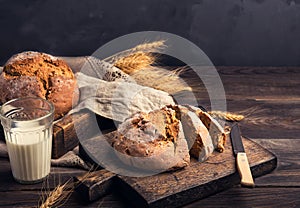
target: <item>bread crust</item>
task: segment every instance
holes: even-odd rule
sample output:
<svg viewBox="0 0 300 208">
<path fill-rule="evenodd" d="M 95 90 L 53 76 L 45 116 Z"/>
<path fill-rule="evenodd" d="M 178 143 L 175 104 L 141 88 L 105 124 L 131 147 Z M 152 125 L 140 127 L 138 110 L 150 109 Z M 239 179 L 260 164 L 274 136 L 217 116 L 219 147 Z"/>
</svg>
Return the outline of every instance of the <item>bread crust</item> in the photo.
<svg viewBox="0 0 300 208">
<path fill-rule="evenodd" d="M 45 53 L 31 51 L 27 51 L 15 55 L 10 58 L 3 67 L 3 71 L 0 76 L 0 102 L 4 103 L 9 100 L 15 98 L 29 96 L 37 96 L 52 101 L 55 107 L 55 119 L 59 118 L 66 114 L 70 109 L 71 111 L 73 105 L 77 104 L 79 97 L 79 91 L 75 77 L 71 69 L 64 61 Z"/>
<path fill-rule="evenodd" d="M 223 128 L 221 127 L 219 123 L 206 112 L 203 111 L 199 108 L 192 106 L 186 106 L 190 111 L 195 112 L 200 119 L 206 127 L 207 128 L 212 139 L 213 144 L 215 149 L 220 152 L 223 152 L 225 148 L 224 146 L 226 141 L 226 135 Z"/>
<path fill-rule="evenodd" d="M 178 110 L 180 111 L 181 117 L 181 121 L 183 125 L 183 127 L 184 133 L 188 143 L 190 151 L 190 155 L 197 159 L 200 162 L 205 161 L 212 153 L 214 149 L 211 137 L 208 131 L 208 130 L 196 114 L 196 113 L 191 111 L 186 107 L 182 106 L 178 106 Z"/>
<path fill-rule="evenodd" d="M 138 113 L 121 124 L 118 129 L 118 132 L 114 139 L 113 146 L 117 155 L 123 163 L 133 167 L 157 172 L 161 172 L 185 167 L 185 166 L 189 165 L 190 159 L 188 147 L 184 135 L 181 122 L 175 116 L 176 112 L 173 110 L 166 107 L 149 113 Z"/>
</svg>

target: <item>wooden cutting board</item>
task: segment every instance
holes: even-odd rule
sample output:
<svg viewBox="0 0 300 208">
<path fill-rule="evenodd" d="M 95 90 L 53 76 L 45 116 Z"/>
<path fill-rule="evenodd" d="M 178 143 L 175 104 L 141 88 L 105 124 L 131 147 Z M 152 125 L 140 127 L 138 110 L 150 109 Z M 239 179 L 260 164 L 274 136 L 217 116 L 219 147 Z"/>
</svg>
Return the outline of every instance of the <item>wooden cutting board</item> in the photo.
<svg viewBox="0 0 300 208">
<path fill-rule="evenodd" d="M 183 169 L 171 172 L 161 173 L 153 176 L 141 177 L 131 177 L 116 175 L 104 169 L 95 172 L 89 177 L 84 180 L 80 177 L 74 179 L 82 182 L 77 191 L 89 201 L 98 199 L 110 191 L 115 191 L 120 193 L 127 200 L 133 202 L 136 207 L 176 207 L 204 198 L 233 186 L 239 184 L 240 180 L 235 164 L 235 159 L 233 155 L 230 139 L 227 139 L 225 151 L 222 153 L 215 152 L 207 161 L 200 163 L 192 159 L 191 165 Z M 275 169 L 277 164 L 277 160 L 276 156 L 253 141 L 249 139 L 243 138 L 245 148 L 249 161 L 253 176 L 257 177 L 268 173 Z M 83 141 L 84 145 L 79 147 L 82 155 L 91 161 L 95 161 L 94 157 L 102 151 L 103 143 L 112 134 L 107 134 Z M 114 156 L 110 155 L 102 160 L 115 160 Z"/>
</svg>

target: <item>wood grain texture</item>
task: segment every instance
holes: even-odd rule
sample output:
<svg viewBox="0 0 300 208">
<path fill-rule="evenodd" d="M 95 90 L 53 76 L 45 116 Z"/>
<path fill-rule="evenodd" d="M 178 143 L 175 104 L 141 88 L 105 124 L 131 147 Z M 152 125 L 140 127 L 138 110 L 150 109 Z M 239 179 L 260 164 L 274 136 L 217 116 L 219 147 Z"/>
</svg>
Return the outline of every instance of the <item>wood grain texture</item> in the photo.
<svg viewBox="0 0 300 208">
<path fill-rule="evenodd" d="M 299 100 L 300 93 L 297 86 L 300 84 L 300 71 L 298 67 L 231 67 L 216 67 L 217 73 L 221 79 L 225 90 L 227 99 L 236 99 L 240 100 L 255 99 L 280 99 Z M 186 80 L 189 85 L 193 86 L 194 91 L 197 92 L 197 98 L 202 99 L 208 98 L 206 87 L 214 86 L 214 77 L 205 71 L 216 70 L 213 68 L 209 69 L 198 67 L 193 67 L 193 70 L 187 69 L 182 76 L 184 80 Z M 212 80 L 207 86 L 204 86 L 202 79 Z"/>
<path fill-rule="evenodd" d="M 79 186 L 77 188 L 76 186 L 76 191 L 80 194 L 82 198 L 88 201 L 94 201 L 104 196 L 109 193 L 112 189 L 114 181 L 115 176 L 117 175 L 104 169 L 90 173 L 88 177 L 77 176 L 74 176 L 74 180 L 75 182 L 79 182 Z"/>
<path fill-rule="evenodd" d="M 42 195 L 41 194 L 41 190 L 16 190 L 14 191 L 4 191 L 0 192 L 1 208 L 7 208 L 18 207 L 22 208 L 27 207 L 25 208 L 37 207 Z M 91 202 L 87 202 L 83 200 L 81 196 L 77 192 L 73 192 L 70 197 L 70 198 L 66 200 L 62 207 L 67 208 L 87 207 L 92 208 L 103 208 L 101 207 L 108 208 L 127 208 L 132 206 L 123 200 L 118 195 L 114 194 L 107 195 L 97 201 Z"/>
<path fill-rule="evenodd" d="M 249 189 L 245 188 L 235 187 L 235 188 L 222 192 L 210 197 L 197 202 L 190 205 L 185 206 L 185 208 L 193 208 L 197 207 L 206 208 L 240 208 L 240 207 L 247 208 L 271 208 L 293 208 L 300 207 L 300 197 L 299 199 L 300 189 L 298 188 L 259 188 Z"/>
<path fill-rule="evenodd" d="M 195 200 L 200 199 L 229 188 L 239 183 L 240 181 L 235 164 L 235 159 L 233 155 L 231 144 L 229 139 L 227 139 L 225 150 L 223 153 L 214 152 L 212 156 L 206 161 L 202 163 L 192 160 L 191 165 L 181 170 L 163 173 L 151 176 L 143 177 L 135 177 L 117 176 L 119 179 L 115 184 L 114 190 L 124 195 L 128 200 L 134 200 L 137 207 L 171 207 L 180 206 Z M 276 166 L 276 158 L 274 155 L 250 140 L 244 138 L 244 144 L 252 171 L 254 178 L 263 175 L 273 170 Z M 105 170 L 101 170 L 102 178 L 100 174 L 99 180 L 92 176 L 93 180 L 82 184 L 86 189 L 79 190 L 82 194 L 90 193 L 86 199 L 95 198 L 94 191 L 102 187 L 101 182 L 108 179 L 112 179 L 111 175 L 103 179 L 107 173 Z M 93 139 L 87 140 L 84 144 L 85 150 L 95 150 L 100 151 L 103 141 L 97 136 L 97 140 Z M 101 191 L 98 197 L 104 196 Z"/>
<path fill-rule="evenodd" d="M 300 139 L 288 139 L 255 139 L 255 141 L 261 145 L 274 153 L 278 158 L 278 165 L 276 169 L 270 174 L 260 177 L 256 182 L 257 186 L 264 187 L 300 187 L 300 156 L 299 151 L 300 143 Z"/>
<path fill-rule="evenodd" d="M 91 137 L 94 133 L 94 129 L 98 127 L 95 119 L 93 119 L 93 114 L 88 111 L 84 111 L 77 113 L 63 117 L 61 120 L 54 124 L 53 129 L 53 133 L 52 154 L 52 158 L 58 158 L 63 155 L 70 150 L 77 146 L 79 141 L 78 138 L 87 137 Z"/>
<path fill-rule="evenodd" d="M 284 187 L 272 188 L 259 188 L 251 189 L 236 187 L 213 195 L 182 207 L 185 208 L 194 208 L 198 207 L 209 208 L 238 208 L 242 207 L 249 208 L 257 207 L 262 208 L 286 208 L 296 208 L 300 206 L 300 188 L 288 188 Z M 62 207 L 66 208 L 81 207 L 97 208 L 101 207 L 120 208 L 125 208 L 132 207 L 132 205 L 118 195 L 114 194 L 107 195 L 99 200 L 92 202 L 87 202 L 82 200 L 80 195 L 75 191 Z M 0 191 L 1 207 L 5 208 L 18 207 L 37 207 L 41 194 L 40 190 L 30 191 L 22 190 L 24 191 Z M 276 195 L 276 200 L 271 200 L 275 197 Z"/>
<path fill-rule="evenodd" d="M 249 165 L 247 157 L 245 153 L 243 152 L 238 152 L 236 158 L 237 168 L 240 175 L 241 181 L 241 185 L 248 187 L 253 187 L 255 186 L 254 182 Z"/>
</svg>

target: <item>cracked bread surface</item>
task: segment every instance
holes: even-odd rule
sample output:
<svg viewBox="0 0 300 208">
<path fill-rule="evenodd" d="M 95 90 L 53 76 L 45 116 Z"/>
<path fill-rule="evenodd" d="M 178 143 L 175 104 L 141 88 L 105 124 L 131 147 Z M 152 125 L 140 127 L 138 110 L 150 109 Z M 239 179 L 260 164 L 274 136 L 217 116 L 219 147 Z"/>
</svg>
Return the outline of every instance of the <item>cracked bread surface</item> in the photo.
<svg viewBox="0 0 300 208">
<path fill-rule="evenodd" d="M 37 96 L 52 101 L 55 107 L 55 120 L 61 117 L 71 110 L 73 105 L 77 104 L 79 96 L 78 86 L 74 75 L 70 67 L 62 60 L 48 54 L 31 51 L 27 51 L 15 55 L 10 58 L 3 67 L 3 71 L 0 76 L 0 102 L 3 103 L 14 98 L 29 96 Z"/>
<path fill-rule="evenodd" d="M 134 115 L 121 124 L 118 128 L 117 134 L 112 145 L 116 151 L 117 156 L 126 164 L 138 168 L 149 170 L 165 171 L 184 167 L 188 165 L 190 161 L 189 150 L 184 135 L 181 122 L 176 117 L 176 111 L 165 106 L 164 108 L 146 113 L 138 113 Z"/>
</svg>

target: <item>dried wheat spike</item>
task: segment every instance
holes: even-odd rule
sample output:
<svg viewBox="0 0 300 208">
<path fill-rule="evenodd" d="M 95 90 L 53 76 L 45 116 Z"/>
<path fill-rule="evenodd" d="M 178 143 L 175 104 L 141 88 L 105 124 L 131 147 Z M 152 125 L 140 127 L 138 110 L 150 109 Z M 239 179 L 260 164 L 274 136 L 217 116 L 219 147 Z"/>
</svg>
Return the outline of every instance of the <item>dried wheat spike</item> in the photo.
<svg viewBox="0 0 300 208">
<path fill-rule="evenodd" d="M 58 204 L 62 202 L 68 198 L 72 192 L 72 190 L 67 190 L 70 188 L 68 184 L 69 182 L 68 180 L 67 182 L 61 185 L 59 185 L 52 191 L 51 191 L 46 199 L 39 207 L 40 208 L 50 208 L 54 206 L 56 204 Z"/>
<path fill-rule="evenodd" d="M 153 52 L 151 53 L 158 52 L 156 53 L 162 52 L 162 50 L 166 47 L 165 42 L 165 40 L 158 40 L 160 41 L 156 41 L 147 43 L 143 43 L 136 46 L 127 50 L 121 51 L 120 52 L 108 57 L 103 60 L 104 61 L 111 63 L 115 63 L 116 61 L 120 59 L 138 52 L 143 52 L 148 53 Z"/>
<path fill-rule="evenodd" d="M 150 51 L 152 50 L 157 51 L 162 49 L 166 47 L 165 44 L 165 40 L 158 40 L 160 41 L 155 41 L 153 42 L 140 44 L 133 48 L 132 47 L 132 51 Z"/>
<path fill-rule="evenodd" d="M 208 113 L 212 116 L 217 118 L 224 119 L 228 121 L 240 121 L 244 119 L 244 116 L 242 115 L 226 112 L 218 111 L 209 111 Z"/>
<path fill-rule="evenodd" d="M 113 65 L 119 68 L 124 72 L 128 74 L 130 74 L 138 70 L 148 67 L 155 62 L 155 57 L 149 53 L 142 52 L 138 52 L 128 56 L 120 58 Z"/>
<path fill-rule="evenodd" d="M 92 171 L 96 170 L 99 166 L 92 166 L 89 170 L 89 171 L 84 174 L 81 178 L 81 181 L 76 182 L 70 181 L 73 179 L 71 178 L 64 183 L 65 184 L 60 184 L 55 187 L 50 193 L 43 193 L 40 199 L 40 200 L 42 204 L 37 207 L 41 208 L 62 207 L 67 201 L 76 187 L 82 183 L 84 181 L 89 178 L 93 175 Z"/>
<path fill-rule="evenodd" d="M 160 67 L 155 67 L 151 66 L 134 72 L 130 75 L 136 82 L 136 83 L 141 85 L 150 87 L 155 89 L 164 91 L 172 95 L 180 92 L 187 91 L 191 92 L 192 88 L 179 76 L 179 74 L 181 70 L 175 70 L 171 71 Z"/>
</svg>

